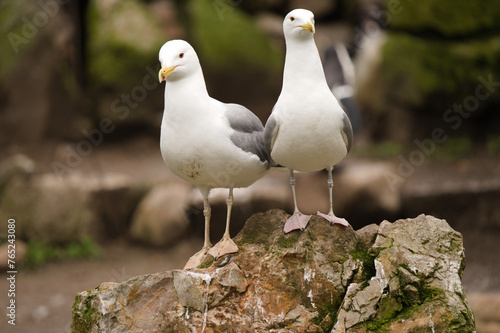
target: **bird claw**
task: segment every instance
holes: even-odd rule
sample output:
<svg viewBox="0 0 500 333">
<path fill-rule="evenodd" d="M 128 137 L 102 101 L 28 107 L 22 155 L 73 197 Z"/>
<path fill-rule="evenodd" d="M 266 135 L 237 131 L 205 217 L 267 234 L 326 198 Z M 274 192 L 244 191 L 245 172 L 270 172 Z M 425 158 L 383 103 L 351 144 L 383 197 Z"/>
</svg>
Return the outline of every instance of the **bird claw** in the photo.
<svg viewBox="0 0 500 333">
<path fill-rule="evenodd" d="M 349 224 L 347 220 L 343 218 L 340 218 L 336 216 L 333 214 L 324 214 L 318 211 L 317 214 L 318 215 L 324 218 L 328 221 L 329 221 L 331 225 L 335 224 L 339 224 L 347 227 Z"/>
<path fill-rule="evenodd" d="M 223 237 L 219 242 L 208 251 L 208 254 L 212 255 L 215 259 L 217 259 L 226 254 L 235 253 L 239 251 L 238 247 L 231 238 L 227 237 Z"/>
<path fill-rule="evenodd" d="M 286 222 L 284 228 L 284 233 L 288 233 L 294 230 L 301 230 L 303 231 L 306 227 L 311 217 L 311 215 L 306 215 L 299 212 L 295 212 Z"/>
<path fill-rule="evenodd" d="M 183 269 L 187 270 L 199 267 L 201 265 L 207 260 L 208 252 L 208 248 L 204 248 L 198 252 L 192 256 L 191 256 L 186 264 Z"/>
</svg>

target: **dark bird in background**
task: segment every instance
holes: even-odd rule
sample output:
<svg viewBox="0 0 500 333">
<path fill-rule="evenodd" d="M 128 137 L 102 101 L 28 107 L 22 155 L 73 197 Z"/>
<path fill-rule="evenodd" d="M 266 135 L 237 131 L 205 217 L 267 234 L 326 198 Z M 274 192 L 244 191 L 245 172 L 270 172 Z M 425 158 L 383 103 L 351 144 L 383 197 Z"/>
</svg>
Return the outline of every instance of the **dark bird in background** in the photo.
<svg viewBox="0 0 500 333">
<path fill-rule="evenodd" d="M 324 58 L 324 69 L 327 82 L 328 85 L 334 95 L 340 103 L 351 121 L 353 132 L 357 133 L 361 128 L 362 123 L 360 110 L 355 98 L 355 71 L 353 62 L 345 46 L 341 43 L 337 43 L 327 49 Z"/>
</svg>

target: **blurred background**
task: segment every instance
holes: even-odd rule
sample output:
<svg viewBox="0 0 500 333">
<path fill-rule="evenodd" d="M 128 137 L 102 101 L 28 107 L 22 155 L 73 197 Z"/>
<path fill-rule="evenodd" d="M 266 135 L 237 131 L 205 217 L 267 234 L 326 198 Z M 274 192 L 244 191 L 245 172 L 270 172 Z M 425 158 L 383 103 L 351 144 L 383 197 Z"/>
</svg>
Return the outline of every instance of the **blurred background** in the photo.
<svg viewBox="0 0 500 333">
<path fill-rule="evenodd" d="M 464 235 L 467 263 L 463 279 L 468 299 L 476 317 L 478 332 L 500 332 L 500 41 L 500 7 L 495 0 L 474 1 L 336 0 L 233 0 L 1 0 L 0 5 L 0 265 L 2 269 L 0 307 L 7 307 L 7 219 L 16 219 L 17 326 L 11 327 L 2 309 L 1 332 L 70 332 L 72 302 L 77 292 L 93 288 L 105 281 L 119 282 L 141 274 L 181 268 L 190 256 L 201 248 L 203 232 L 202 202 L 197 190 L 171 173 L 163 163 L 159 148 L 159 135 L 163 106 L 164 85 L 158 83 L 158 50 L 167 40 L 180 38 L 189 41 L 198 52 L 210 94 L 221 101 L 240 103 L 254 111 L 264 123 L 280 93 L 285 49 L 281 20 L 293 8 L 307 8 L 316 14 L 316 42 L 322 58 L 328 83 L 349 114 L 355 133 L 355 143 L 348 157 L 335 169 L 334 207 L 338 216 L 344 217 L 357 229 L 372 223 L 427 214 L 443 218 Z M 249 216 L 275 207 L 293 212 L 287 173 L 272 173 L 246 189 L 236 190 L 231 233 L 234 237 Z M 297 175 L 298 202 L 302 212 L 328 211 L 328 192 L 325 172 Z M 218 242 L 224 229 L 226 189 L 212 191 L 212 243 Z"/>
</svg>

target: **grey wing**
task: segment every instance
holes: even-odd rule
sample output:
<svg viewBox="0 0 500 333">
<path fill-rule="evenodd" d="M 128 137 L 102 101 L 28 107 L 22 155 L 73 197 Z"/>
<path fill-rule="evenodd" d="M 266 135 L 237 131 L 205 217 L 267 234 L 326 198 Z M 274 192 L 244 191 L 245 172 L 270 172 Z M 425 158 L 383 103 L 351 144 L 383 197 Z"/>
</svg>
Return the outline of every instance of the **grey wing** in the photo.
<svg viewBox="0 0 500 333">
<path fill-rule="evenodd" d="M 270 155 L 278 130 L 278 125 L 275 117 L 272 112 L 266 123 L 264 131 L 264 140 L 266 148 L 269 154 Z"/>
<path fill-rule="evenodd" d="M 271 152 L 274 145 L 275 140 L 278 134 L 279 129 L 279 125 L 277 120 L 273 113 L 272 112 L 266 123 L 264 131 L 264 141 L 266 150 L 269 157 L 270 166 L 274 167 L 279 165 L 271 159 Z"/>
<path fill-rule="evenodd" d="M 347 152 L 349 152 L 351 148 L 353 139 L 353 132 L 350 120 L 346 113 L 344 111 L 343 116 L 343 126 L 341 131 L 347 150 Z"/>
<path fill-rule="evenodd" d="M 257 155 L 262 162 L 267 162 L 269 158 L 264 143 L 264 128 L 259 118 L 248 109 L 243 106 L 236 104 L 226 104 L 225 117 L 228 119 L 230 127 L 234 130 L 230 137 L 233 144 L 243 150 Z"/>
</svg>

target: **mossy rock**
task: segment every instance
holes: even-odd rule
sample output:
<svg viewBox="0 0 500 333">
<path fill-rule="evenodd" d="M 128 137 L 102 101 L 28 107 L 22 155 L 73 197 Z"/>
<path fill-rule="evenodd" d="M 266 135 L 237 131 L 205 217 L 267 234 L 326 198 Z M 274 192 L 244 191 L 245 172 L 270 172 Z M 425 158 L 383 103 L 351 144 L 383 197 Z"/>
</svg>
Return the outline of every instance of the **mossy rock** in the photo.
<svg viewBox="0 0 500 333">
<path fill-rule="evenodd" d="M 199 0 L 191 0 L 187 7 L 187 13 L 189 20 L 188 32 L 203 64 L 218 70 L 224 70 L 246 66 L 251 69 L 259 69 L 279 72 L 283 59 L 281 52 L 273 46 L 270 40 L 256 24 L 254 19 L 229 2 L 223 1 Z"/>
<path fill-rule="evenodd" d="M 89 95 L 93 102 L 93 115 L 96 122 L 104 118 L 110 118 L 118 130 L 122 128 L 127 129 L 144 126 L 157 126 L 154 114 L 163 109 L 163 90 L 157 79 L 157 73 L 159 69 L 158 53 L 161 47 L 168 39 L 166 34 L 160 23 L 143 1 L 135 0 L 111 1 L 95 0 L 90 2 L 87 17 L 88 34 L 87 55 L 87 68 Z"/>
<path fill-rule="evenodd" d="M 0 39 L 0 59 L 3 59 L 0 63 L 0 78 L 3 78 L 8 71 L 16 66 L 20 58 L 19 56 L 19 52 L 23 52 L 26 46 L 25 41 L 29 42 L 31 40 L 24 38 L 22 30 L 24 23 L 21 19 L 23 14 L 30 13 L 33 11 L 28 7 L 23 11 L 23 6 L 28 5 L 23 1 L 9 1 L 1 5 L 3 6 L 0 11 L 0 22 L 3 22 L 0 26 L 0 32 L 4 37 Z"/>
<path fill-rule="evenodd" d="M 445 0 L 439 1 L 431 0 L 409 1 L 398 1 L 388 0 L 387 3 L 389 16 L 387 20 L 391 29 L 408 31 L 414 33 L 432 33 L 447 37 L 459 37 L 472 36 L 484 33 L 486 31 L 500 31 L 500 7 L 497 0 L 470 1 L 466 0 Z"/>
<path fill-rule="evenodd" d="M 500 72 L 500 36 L 478 40 L 460 41 L 444 41 L 420 38 L 406 33 L 389 33 L 386 42 L 382 48 L 381 63 L 376 75 L 376 81 L 384 83 L 378 85 L 370 95 L 374 98 L 370 104 L 380 112 L 385 112 L 388 105 L 394 105 L 407 109 L 442 115 L 444 111 L 455 103 L 461 102 L 469 95 L 474 95 L 477 87 L 481 82 L 479 78 L 482 77 L 486 80 L 494 73 Z M 500 102 L 500 90 L 494 91 L 488 102 Z M 488 103 L 480 103 L 479 108 L 484 107 Z"/>
<path fill-rule="evenodd" d="M 95 0 L 90 2 L 87 16 L 88 32 L 88 49 L 87 53 L 88 65 L 88 72 L 91 84 L 97 87 L 113 87 L 125 90 L 142 83 L 142 79 L 146 73 L 144 68 L 148 65 L 153 66 L 158 63 L 158 52 L 162 45 L 168 40 L 160 24 L 142 1 L 132 0 L 112 1 Z"/>
</svg>

